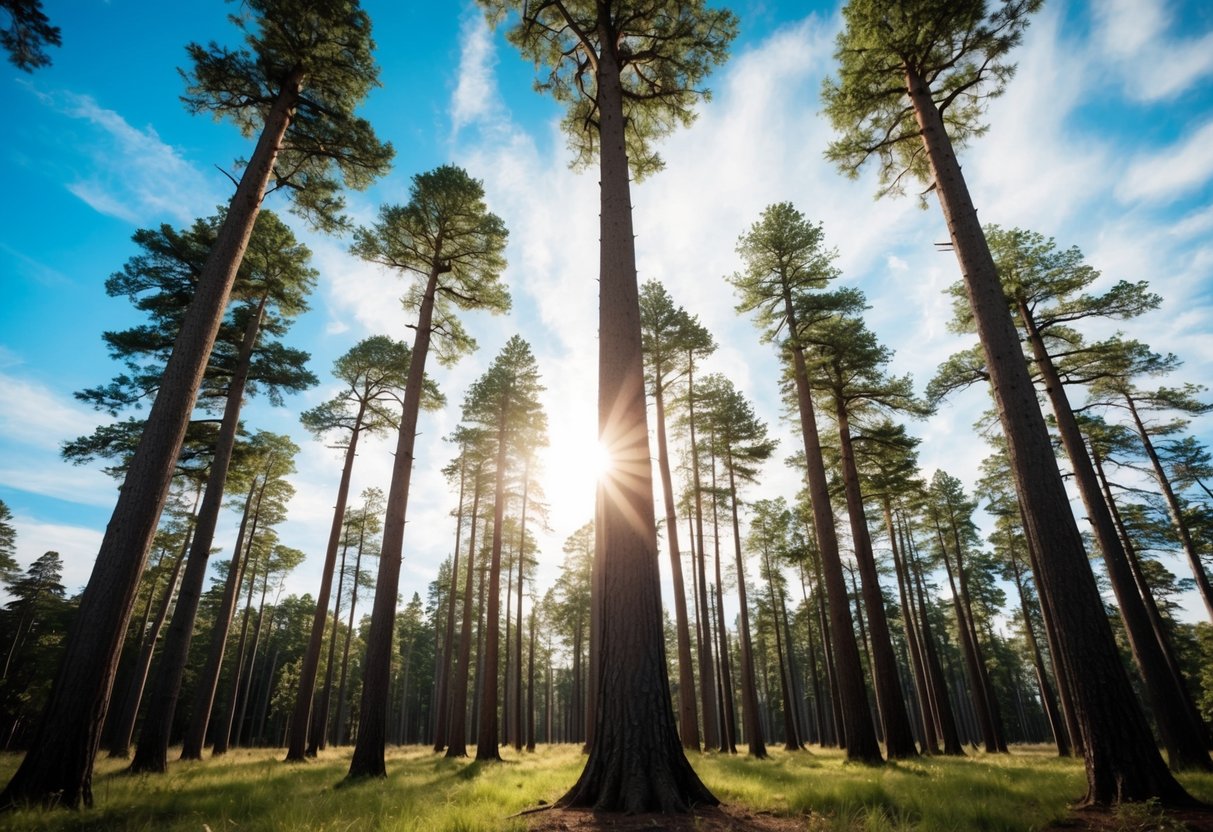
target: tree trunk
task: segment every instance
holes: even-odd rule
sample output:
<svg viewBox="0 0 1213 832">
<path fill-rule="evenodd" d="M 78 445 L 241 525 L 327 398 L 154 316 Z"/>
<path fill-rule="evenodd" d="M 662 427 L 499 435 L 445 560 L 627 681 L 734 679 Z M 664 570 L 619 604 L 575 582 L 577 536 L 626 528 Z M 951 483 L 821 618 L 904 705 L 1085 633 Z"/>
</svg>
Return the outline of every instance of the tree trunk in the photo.
<svg viewBox="0 0 1213 832">
<path fill-rule="evenodd" d="M 737 730 L 733 680 L 727 628 L 723 607 L 723 571 L 720 541 L 721 537 L 718 513 L 718 493 L 716 475 L 716 460 L 713 452 L 712 461 L 712 515 L 715 573 L 714 602 L 713 609 L 717 639 L 718 681 L 718 698 L 721 710 L 721 751 L 736 754 Z M 716 444 L 713 436 L 710 447 Z"/>
<path fill-rule="evenodd" d="M 354 627 L 360 577 L 360 566 L 365 544 L 366 517 L 364 513 L 362 518 L 352 580 L 350 607 L 347 619 L 347 631 L 345 636 L 338 687 L 337 704 L 337 711 L 334 729 L 335 745 L 344 745 L 348 736 L 346 732 L 348 706 L 347 695 L 348 665 Z"/>
<path fill-rule="evenodd" d="M 529 636 L 526 717 L 526 748 L 528 752 L 534 752 L 536 745 L 535 718 L 535 670 L 536 630 L 536 612 L 533 605 L 530 617 Z"/>
<path fill-rule="evenodd" d="M 238 703 L 243 673 L 249 624 L 251 616 L 251 604 L 255 586 L 257 565 L 254 561 L 249 578 L 249 587 L 246 599 L 246 606 L 242 616 L 241 630 L 232 671 L 231 688 L 223 722 L 218 726 L 212 750 L 212 758 L 225 754 L 230 747 L 232 730 Z M 251 538 L 250 540 L 250 554 L 246 555 L 245 571 L 249 568 L 248 560 L 251 556 Z"/>
<path fill-rule="evenodd" d="M 123 712 L 115 726 L 109 756 L 124 759 L 130 756 L 130 748 L 139 709 L 156 645 L 175 598 L 181 571 L 187 555 L 192 538 L 192 516 L 191 527 L 184 540 L 150 629 L 144 638 L 135 666 L 131 672 L 130 683 L 124 701 Z"/>
<path fill-rule="evenodd" d="M 471 511 L 466 575 L 464 588 L 462 618 L 458 658 L 450 688 L 449 701 L 444 705 L 449 712 L 449 726 L 446 757 L 466 757 L 466 721 L 472 627 L 473 601 L 472 597 L 475 574 L 475 549 L 479 507 L 482 490 L 481 469 L 479 464 L 474 472 L 473 501 Z M 456 581 L 452 575 L 453 586 Z"/>
<path fill-rule="evenodd" d="M 385 755 L 388 700 L 396 607 L 403 550 L 403 543 L 419 410 L 421 402 L 425 367 L 432 330 L 432 316 L 439 274 L 448 269 L 441 259 L 441 235 L 435 245 L 434 260 L 421 301 L 403 403 L 402 414 L 386 508 L 381 554 L 364 664 L 358 735 L 349 771 L 349 777 L 386 777 Z"/>
<path fill-rule="evenodd" d="M 0 797 L 0 804 L 56 802 L 69 807 L 92 804 L 92 771 L 121 648 L 141 577 L 200 384 L 279 149 L 301 93 L 304 72 L 298 66 L 288 74 L 267 116 L 260 136 L 202 272 L 138 444 L 65 645 L 63 658 L 24 760 Z"/>
<path fill-rule="evenodd" d="M 678 655 L 679 689 L 679 734 L 684 748 L 699 751 L 700 744 L 695 701 L 694 676 L 691 655 L 689 624 L 678 534 L 672 479 L 669 462 L 665 420 L 664 388 L 661 375 L 663 370 L 659 366 L 655 370 L 656 381 L 653 392 L 655 407 L 655 422 L 658 456 L 658 467 L 661 477 L 666 522 L 665 526 L 670 558 Z"/>
<path fill-rule="evenodd" d="M 1042 702 L 1058 751 L 1058 755 L 1064 757 L 1071 755 L 1065 726 L 1048 677 L 1036 637 L 1030 609 L 1022 580 L 1021 569 L 1017 555 L 1012 545 L 1010 555 L 1014 581 L 1020 601 L 1026 637 L 1036 673 Z"/>
<path fill-rule="evenodd" d="M 1198 725 L 1207 747 L 1209 739 L 1208 729 L 1198 711 L 1192 698 L 1172 647 L 1169 633 L 1160 613 L 1151 588 L 1143 572 L 1130 536 L 1126 530 L 1109 483 L 1103 469 L 1102 460 L 1097 450 L 1091 448 L 1092 461 L 1101 490 L 1138 590 L 1144 603 L 1151 627 L 1162 651 L 1174 684 L 1183 696 L 1184 706 L 1192 722 Z"/>
<path fill-rule="evenodd" d="M 802 748 L 795 712 L 796 705 L 793 694 L 794 684 L 790 684 L 791 676 L 789 667 L 784 658 L 784 642 L 780 632 L 779 611 L 782 605 L 776 596 L 772 568 L 768 551 L 764 547 L 763 556 L 767 574 L 768 591 L 771 607 L 776 650 L 780 680 L 780 687 L 783 704 L 784 748 L 788 751 L 796 751 Z M 790 631 L 787 646 L 789 661 L 791 653 Z M 786 626 L 786 609 L 782 620 Z"/>
<path fill-rule="evenodd" d="M 526 526 L 530 469 L 529 457 L 524 465 L 522 507 L 521 512 L 517 596 L 514 651 L 515 655 L 514 716 L 513 722 L 514 734 L 514 746 L 516 751 L 521 751 L 525 740 L 526 724 L 523 719 L 522 678 L 522 617 L 524 572 L 526 551 Z"/>
<path fill-rule="evenodd" d="M 455 542 L 450 573 L 450 584 L 447 595 L 446 621 L 442 646 L 438 660 L 436 693 L 434 698 L 435 706 L 434 753 L 441 752 L 446 747 L 450 710 L 447 693 L 450 682 L 450 673 L 454 632 L 456 599 L 458 584 L 458 572 L 462 529 L 466 480 L 466 448 L 461 452 L 460 465 L 460 481 Z"/>
<path fill-rule="evenodd" d="M 600 498 L 595 526 L 602 545 L 596 548 L 596 570 L 601 573 L 601 636 L 598 642 L 594 735 L 587 763 L 576 785 L 558 803 L 564 806 L 585 806 L 607 811 L 684 811 L 693 805 L 718 803 L 687 762 L 677 734 L 666 669 L 644 384 L 629 177 L 619 65 L 613 52 L 619 45 L 604 23 L 598 41 L 605 45 L 595 67 L 599 111 L 601 220 L 599 363 L 599 441 L 608 450 L 614 465 L 599 486 Z"/>
<path fill-rule="evenodd" d="M 1077 717 L 1084 735 L 1088 789 L 1083 804 L 1102 804 L 1156 798 L 1167 804 L 1192 802 L 1164 765 L 1121 663 L 1056 463 L 1051 442 L 1005 301 L 997 273 L 943 121 L 924 80 L 907 67 L 906 86 L 919 125 L 938 196 L 962 272 L 992 384 L 1018 492 L 1022 500 L 1029 535 L 1048 556 L 1038 559 L 1038 585 L 1057 617 L 1057 632 L 1063 665 L 1071 678 Z"/>
<path fill-rule="evenodd" d="M 935 705 L 935 715 L 944 743 L 943 754 L 950 756 L 960 756 L 964 754 L 955 712 L 950 699 L 945 676 L 931 628 L 921 567 L 917 560 L 912 538 L 907 533 L 907 541 L 910 545 L 907 555 L 910 559 L 906 569 L 913 571 L 917 589 L 919 615 L 922 631 L 922 643 L 927 672 L 931 687 L 931 697 Z"/>
<path fill-rule="evenodd" d="M 841 451 L 841 464 L 855 556 L 862 581 L 863 597 L 872 644 L 872 673 L 876 697 L 883 724 L 888 759 L 906 759 L 918 756 L 908 714 L 903 697 L 885 609 L 885 602 L 880 585 L 854 457 L 847 404 L 840 389 L 833 392 Z"/>
<path fill-rule="evenodd" d="M 1073 472 L 1079 493 L 1091 524 L 1115 594 L 1131 651 L 1145 685 L 1158 729 L 1172 769 L 1213 770 L 1213 764 L 1205 747 L 1202 722 L 1190 719 L 1185 692 L 1175 682 L 1131 570 L 1066 392 L 1027 303 L 1021 298 L 1016 301 L 1017 309 L 1054 413 L 1059 433 Z"/>
<path fill-rule="evenodd" d="M 882 501 L 882 506 L 886 532 L 889 536 L 903 618 L 903 622 L 913 678 L 919 704 L 919 711 L 923 729 L 923 752 L 930 755 L 938 755 L 940 751 L 938 743 L 938 732 L 930 701 L 931 697 L 926 674 L 913 605 L 909 602 L 907 590 L 909 579 L 898 543 L 898 530 L 894 523 L 891 501 L 886 494 Z"/>
<path fill-rule="evenodd" d="M 264 490 L 264 485 L 255 478 L 246 498 L 232 558 L 229 567 L 221 602 L 211 629 L 210 644 L 205 662 L 196 683 L 191 719 L 184 738 L 180 760 L 201 760 L 204 745 L 220 674 L 228 635 L 237 603 L 242 573 L 242 564 L 245 559 L 245 542 L 248 523 L 251 517 L 255 494 Z"/>
<path fill-rule="evenodd" d="M 256 622 L 254 628 L 247 673 L 241 698 L 240 711 L 236 721 L 234 743 L 237 747 L 244 745 L 244 730 L 248 706 L 251 700 L 255 666 L 259 649 L 263 624 L 265 600 L 268 588 L 269 573 L 268 566 L 263 574 L 263 584 Z"/>
<path fill-rule="evenodd" d="M 795 340 L 798 334 L 797 318 L 790 292 L 785 283 L 784 302 L 790 337 L 787 348 L 791 353 L 803 444 L 806 456 L 806 477 L 812 509 L 817 546 L 824 576 L 832 636 L 834 670 L 839 692 L 841 719 L 841 734 L 845 737 L 848 760 L 873 764 L 882 762 L 868 702 L 868 698 L 846 590 L 814 408 L 809 388 L 807 370 L 802 347 Z"/>
<path fill-rule="evenodd" d="M 698 579 L 698 603 L 702 618 L 702 631 L 700 649 L 698 656 L 700 690 L 703 718 L 703 740 L 705 749 L 724 749 L 721 739 L 721 731 L 714 679 L 715 675 L 710 617 L 708 613 L 702 494 L 700 465 L 696 432 L 694 380 L 694 355 L 688 353 L 688 420 L 696 533 L 692 539 L 694 544 L 693 553 Z"/>
<path fill-rule="evenodd" d="M 366 400 L 360 400 L 358 412 L 346 451 L 321 573 L 321 583 L 318 591 L 309 640 L 302 662 L 298 690 L 291 717 L 286 761 L 301 762 L 306 758 L 316 681 L 327 621 L 333 573 L 336 567 L 337 551 L 343 528 L 353 465 L 366 406 Z"/>
<path fill-rule="evenodd" d="M 130 767 L 131 773 L 165 773 L 167 769 L 167 753 L 173 721 L 185 671 L 198 608 L 204 586 L 209 556 L 224 493 L 228 470 L 235 445 L 241 409 L 254 346 L 257 339 L 267 300 L 263 295 L 256 310 L 249 318 L 239 349 L 238 357 L 229 386 L 214 454 L 178 596 L 154 679 L 135 754 Z"/>
<path fill-rule="evenodd" d="M 1136 403 L 1132 396 L 1126 393 L 1124 397 L 1145 451 L 1150 461 L 1153 472 L 1165 499 L 1172 525 L 1188 559 L 1198 589 L 1205 604 L 1208 616 L 1213 622 L 1213 587 L 1207 574 L 1176 495 L 1138 410 Z"/>
<path fill-rule="evenodd" d="M 509 402 L 502 403 L 498 424 L 493 526 L 487 593 L 486 628 L 483 668 L 483 679 L 480 689 L 480 715 L 476 761 L 499 761 L 498 732 L 498 695 L 500 603 L 500 578 L 505 502 L 505 482 L 507 462 L 506 426 L 508 418 Z"/>
<path fill-rule="evenodd" d="M 740 534 L 735 474 L 731 457 L 726 457 L 726 469 L 729 475 L 729 490 L 732 528 L 735 547 L 735 564 L 737 572 L 739 611 L 739 635 L 742 684 L 743 714 L 749 754 L 759 760 L 767 757 L 755 683 L 755 670 L 749 620 L 748 600 L 745 585 L 746 581 Z"/>
<path fill-rule="evenodd" d="M 349 544 L 348 539 L 342 545 L 340 562 L 337 568 L 337 589 L 333 604 L 331 628 L 327 628 L 329 632 L 328 647 L 325 665 L 325 676 L 322 688 L 314 695 L 315 703 L 311 717 L 305 756 L 314 758 L 327 747 L 330 732 L 333 676 L 335 672 L 335 661 L 347 557 Z"/>
</svg>

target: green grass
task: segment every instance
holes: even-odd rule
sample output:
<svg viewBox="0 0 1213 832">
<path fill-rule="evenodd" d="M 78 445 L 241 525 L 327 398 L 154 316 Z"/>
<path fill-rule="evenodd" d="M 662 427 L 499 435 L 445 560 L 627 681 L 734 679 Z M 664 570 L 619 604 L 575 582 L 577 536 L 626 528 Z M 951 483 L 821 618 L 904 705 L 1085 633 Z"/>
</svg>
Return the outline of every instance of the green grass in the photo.
<svg viewBox="0 0 1213 832">
<path fill-rule="evenodd" d="M 525 820 L 507 818 L 521 809 L 557 799 L 575 780 L 584 760 L 576 747 L 564 746 L 519 756 L 504 748 L 504 763 L 487 765 L 447 760 L 421 748 L 389 750 L 387 779 L 345 783 L 349 751 L 329 751 L 314 763 L 286 766 L 279 751 L 236 751 L 217 761 L 172 764 L 167 776 L 127 776 L 120 761 L 99 760 L 94 780 L 95 808 L 77 812 L 28 810 L 0 815 L 0 830 L 130 832 L 258 832 L 266 830 L 306 830 L 318 832 L 477 832 L 526 830 Z M 800 817 L 812 832 L 884 832 L 888 830 L 1037 830 L 1065 817 L 1067 803 L 1081 796 L 1085 782 L 1081 764 L 1029 748 L 1006 755 L 971 754 L 963 759 L 933 758 L 872 768 L 847 764 L 839 751 L 788 753 L 775 749 L 768 761 L 711 754 L 691 758 L 706 783 L 727 804 Z M 1213 802 L 1213 775 L 1184 775 L 1183 782 L 1197 797 Z M 1129 807 L 1123 814 L 1125 832 L 1139 828 L 1151 817 L 1151 807 Z M 0 778 L 7 780 L 19 761 L 18 755 L 0 755 Z"/>
</svg>

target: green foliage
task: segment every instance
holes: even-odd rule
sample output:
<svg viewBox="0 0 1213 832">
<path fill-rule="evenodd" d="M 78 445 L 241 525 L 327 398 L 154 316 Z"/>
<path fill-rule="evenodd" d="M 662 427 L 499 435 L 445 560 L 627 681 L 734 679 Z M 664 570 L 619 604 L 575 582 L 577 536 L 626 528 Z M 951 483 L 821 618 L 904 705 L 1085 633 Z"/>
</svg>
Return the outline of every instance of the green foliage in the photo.
<svg viewBox="0 0 1213 832">
<path fill-rule="evenodd" d="M 334 362 L 333 375 L 345 385 L 333 398 L 301 414 L 300 419 L 304 426 L 318 438 L 333 430 L 352 431 L 356 429 L 371 434 L 380 434 L 398 427 L 411 358 L 411 349 L 404 343 L 383 335 L 367 337 L 356 344 Z M 426 375 L 421 406 L 431 409 L 440 408 L 446 402 L 433 379 Z"/>
<path fill-rule="evenodd" d="M 362 259 L 425 278 L 437 275 L 432 330 L 436 338 L 433 348 L 440 362 L 449 365 L 476 348 L 476 342 L 464 328 L 454 310 L 484 309 L 494 313 L 509 311 L 510 297 L 500 278 L 506 264 L 503 254 L 509 232 L 500 218 L 487 210 L 482 183 L 457 166 L 445 165 L 413 177 L 408 205 L 382 205 L 376 225 L 357 229 L 352 252 Z M 424 281 L 412 283 L 403 301 L 408 309 L 421 308 L 425 285 Z"/>
<path fill-rule="evenodd" d="M 837 39 L 838 78 L 827 78 L 823 85 L 824 112 L 841 135 L 827 148 L 826 157 L 854 179 L 866 161 L 875 155 L 879 163 L 880 195 L 903 192 L 906 178 L 929 183 L 930 173 L 918 122 L 907 92 L 911 76 L 926 87 L 939 110 L 955 149 L 986 130 L 980 119 L 986 99 L 1000 95 L 1015 68 L 1005 59 L 1021 38 L 1030 16 L 1044 0 L 993 0 L 994 11 L 987 12 L 987 0 L 852 0 L 842 9 L 845 27 Z"/>
<path fill-rule="evenodd" d="M 653 144 L 676 128 L 691 124 L 695 118 L 694 105 L 711 94 L 701 85 L 714 66 L 723 63 L 737 30 L 737 18 L 727 9 L 709 9 L 703 0 L 664 0 L 655 3 L 630 0 L 478 0 L 491 21 L 498 22 L 511 12 L 519 15 L 507 37 L 541 74 L 534 85 L 567 107 L 563 125 L 577 169 L 593 164 L 599 151 L 598 69 L 605 57 L 618 68 L 622 94 L 628 159 L 632 174 L 639 181 L 664 166 Z"/>
<path fill-rule="evenodd" d="M 16 560 L 16 531 L 11 522 L 13 515 L 7 504 L 0 500 L 0 579 L 7 582 L 15 578 L 18 570 L 18 564 Z"/>
<path fill-rule="evenodd" d="M 61 46 L 61 36 L 59 27 L 50 25 L 49 19 L 42 10 L 42 0 L 0 0 L 0 8 L 7 17 L 7 25 L 0 28 L 0 44 L 9 54 L 9 60 L 15 66 L 27 72 L 51 65 L 51 60 L 45 51 L 45 46 Z"/>
<path fill-rule="evenodd" d="M 186 47 L 193 67 L 182 74 L 188 85 L 183 101 L 192 113 L 209 112 L 217 119 L 230 118 L 247 138 L 260 133 L 267 114 L 293 73 L 303 75 L 303 91 L 275 162 L 273 177 L 276 187 L 290 190 L 294 210 L 320 229 L 335 230 L 344 224 L 337 173 L 347 187 L 362 189 L 387 171 L 394 152 L 389 144 L 380 143 L 368 122 L 353 113 L 378 80 L 378 68 L 373 59 L 369 18 L 354 0 L 325 0 L 319 3 L 296 0 L 246 0 L 230 19 L 245 33 L 246 49 L 230 50 L 212 42 L 205 47 L 193 42 Z"/>
</svg>

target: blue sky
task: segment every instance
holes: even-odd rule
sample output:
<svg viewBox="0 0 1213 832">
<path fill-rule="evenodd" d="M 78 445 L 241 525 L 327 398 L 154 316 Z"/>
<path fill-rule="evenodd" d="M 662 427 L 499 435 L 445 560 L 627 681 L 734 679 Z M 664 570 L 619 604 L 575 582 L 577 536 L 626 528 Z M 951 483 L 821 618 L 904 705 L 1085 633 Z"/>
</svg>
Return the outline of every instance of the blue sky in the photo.
<svg viewBox="0 0 1213 832">
<path fill-rule="evenodd" d="M 23 564 L 52 547 L 64 554 L 69 588 L 84 583 L 113 502 L 115 484 L 96 469 L 72 467 L 58 460 L 59 443 L 91 430 L 103 417 L 72 399 L 72 391 L 107 381 L 118 369 L 104 353 L 99 334 L 138 322 L 126 299 L 106 298 L 102 282 L 134 253 L 134 229 L 167 222 L 181 227 L 228 199 L 230 184 L 220 170 L 252 149 L 231 125 L 189 115 L 179 103 L 184 47 L 190 40 L 236 45 L 239 33 L 226 19 L 231 3 L 47 0 L 45 10 L 64 33 L 52 67 L 30 75 L 0 66 L 0 98 L 7 128 L 0 149 L 0 280 L 0 496 L 15 512 Z M 1164 298 L 1163 308 L 1127 326 L 1131 334 L 1185 359 L 1182 380 L 1213 384 L 1213 10 L 1198 0 L 1108 0 L 1047 3 L 1015 55 L 1019 72 L 988 112 L 989 131 L 961 155 L 982 220 L 1032 229 L 1082 248 L 1105 281 L 1147 279 Z M 508 279 L 515 301 L 510 316 L 467 319 L 482 348 L 455 368 L 434 371 L 453 407 L 423 418 L 401 590 L 422 592 L 452 544 L 454 495 L 437 472 L 451 455 L 440 439 L 455 426 L 463 393 L 515 331 L 532 342 L 544 376 L 553 431 L 547 483 L 552 529 L 544 536 L 544 574 L 553 575 L 563 539 L 590 517 L 592 486 L 585 474 L 593 435 L 597 238 L 596 176 L 569 172 L 557 106 L 531 90 L 532 69 L 466 2 L 368 3 L 383 74 L 362 112 L 398 151 L 393 172 L 365 193 L 349 194 L 350 215 L 369 223 L 382 202 L 405 202 L 410 175 L 453 161 L 485 181 L 489 204 L 511 228 Z M 781 438 L 779 461 L 794 451 L 796 436 L 781 423 L 774 356 L 733 308 L 735 300 L 722 276 L 738 268 L 735 239 L 771 202 L 789 200 L 824 227 L 846 281 L 868 293 L 870 326 L 896 353 L 893 370 L 913 373 L 920 391 L 940 361 L 965 343 L 945 330 L 950 311 L 944 289 L 958 277 L 955 261 L 932 246 L 947 237 L 935 203 L 921 211 L 914 196 L 874 201 L 875 179 L 845 180 L 822 159 L 832 131 L 818 113 L 821 79 L 831 72 L 839 14 L 834 3 L 752 1 L 732 4 L 742 23 L 732 57 L 709 81 L 715 93 L 695 125 L 662 143 L 668 169 L 634 188 L 640 278 L 657 278 L 713 331 L 721 347 L 707 369 L 730 375 Z M 398 299 L 406 284 L 348 255 L 348 239 L 317 237 L 292 220 L 322 275 L 309 312 L 295 326 L 287 342 L 310 351 L 323 384 L 275 409 L 255 399 L 244 412 L 247 425 L 291 434 L 302 447 L 295 500 L 281 539 L 313 555 L 286 585 L 289 592 L 314 591 L 340 460 L 298 427 L 297 413 L 332 395 L 331 361 L 362 337 L 380 332 L 411 339 Z M 969 428 L 986 401 L 974 390 L 910 429 L 921 437 L 925 471 L 942 466 L 971 485 L 985 449 Z M 390 442 L 364 448 L 353 486 L 387 485 Z M 751 496 L 793 496 L 797 477 L 776 462 Z M 215 542 L 230 549 L 235 518 L 226 517 Z M 1213 440 L 1213 419 L 1194 425 L 1206 442 Z"/>
</svg>

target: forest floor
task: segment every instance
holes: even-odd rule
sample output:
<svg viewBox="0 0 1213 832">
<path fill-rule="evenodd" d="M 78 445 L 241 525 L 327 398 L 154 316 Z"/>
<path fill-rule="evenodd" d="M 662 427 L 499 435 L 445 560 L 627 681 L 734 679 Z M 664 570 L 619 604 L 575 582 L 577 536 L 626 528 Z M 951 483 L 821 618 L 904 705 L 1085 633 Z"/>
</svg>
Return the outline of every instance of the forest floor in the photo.
<svg viewBox="0 0 1213 832">
<path fill-rule="evenodd" d="M 387 779 L 345 783 L 350 749 L 330 749 L 308 765 L 286 765 L 279 750 L 236 751 L 201 763 L 172 763 L 167 776 L 126 776 L 123 762 L 100 757 L 94 780 L 95 807 L 79 811 L 29 809 L 0 814 L 0 829 L 47 832 L 408 832 L 634 832 L 662 829 L 678 832 L 967 832 L 971 830 L 1090 832 L 1213 831 L 1213 813 L 1166 814 L 1149 805 L 1134 805 L 1107 812 L 1071 811 L 1068 804 L 1081 796 L 1085 781 L 1080 761 L 1059 759 L 1045 748 L 1017 748 L 1007 756 L 970 752 L 964 759 L 927 758 L 872 767 L 846 764 L 840 751 L 817 749 L 792 754 L 774 748 L 768 761 L 714 754 L 690 755 L 695 768 L 723 806 L 685 816 L 639 815 L 626 817 L 546 808 L 574 782 L 585 759 L 576 746 L 541 747 L 537 754 L 517 754 L 506 747 L 500 765 L 447 760 L 423 748 L 388 749 Z M 1213 803 L 1213 774 L 1184 774 L 1180 779 L 1196 797 Z M 19 754 L 0 754 L 0 777 L 6 782 L 19 761 Z"/>
</svg>

